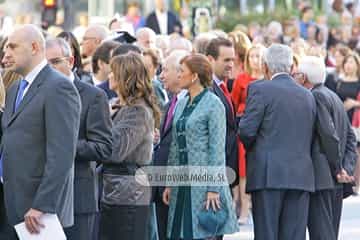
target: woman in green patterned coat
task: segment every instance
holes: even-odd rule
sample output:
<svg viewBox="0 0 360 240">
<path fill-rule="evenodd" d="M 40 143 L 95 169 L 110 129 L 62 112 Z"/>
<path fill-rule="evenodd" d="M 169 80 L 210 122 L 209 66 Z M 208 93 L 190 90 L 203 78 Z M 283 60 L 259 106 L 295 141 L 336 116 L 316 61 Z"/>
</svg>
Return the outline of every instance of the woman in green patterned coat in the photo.
<svg viewBox="0 0 360 240">
<path fill-rule="evenodd" d="M 235 213 L 232 207 L 230 190 L 226 179 L 225 168 L 225 141 L 226 127 L 225 110 L 223 105 L 216 95 L 213 94 L 208 88 L 212 83 L 212 72 L 210 63 L 204 55 L 198 54 L 194 54 L 186 57 L 181 61 L 181 66 L 178 77 L 181 83 L 181 88 L 188 90 L 188 96 L 180 100 L 176 108 L 172 129 L 173 139 L 169 156 L 168 166 L 182 166 L 189 167 L 188 171 L 195 169 L 193 166 L 202 166 L 201 169 L 212 169 L 210 167 L 220 167 L 222 171 L 215 174 L 224 176 L 225 181 L 221 184 L 215 185 L 208 182 L 200 186 L 194 182 L 184 186 L 178 186 L 174 185 L 166 187 L 163 196 L 164 203 L 169 205 L 168 226 L 168 238 L 172 240 L 179 239 L 187 240 L 198 239 L 206 239 L 236 232 L 238 229 Z M 206 230 L 199 222 L 199 216 L 210 208 L 219 211 L 223 211 L 227 213 L 227 217 L 225 222 L 221 227 L 210 232 Z"/>
</svg>

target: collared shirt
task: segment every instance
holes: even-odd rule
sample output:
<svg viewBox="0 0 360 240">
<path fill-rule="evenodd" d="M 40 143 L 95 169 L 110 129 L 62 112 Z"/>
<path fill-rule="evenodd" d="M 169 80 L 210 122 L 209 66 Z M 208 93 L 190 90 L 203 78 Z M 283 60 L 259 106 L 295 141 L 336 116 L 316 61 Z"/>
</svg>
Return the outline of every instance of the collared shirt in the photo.
<svg viewBox="0 0 360 240">
<path fill-rule="evenodd" d="M 102 81 L 98 80 L 93 74 L 92 79 L 95 87 L 96 86 L 97 86 L 104 82 L 105 81 Z"/>
<path fill-rule="evenodd" d="M 161 12 L 158 10 L 155 11 L 155 12 L 158 23 L 160 30 L 160 34 L 165 35 L 169 34 L 168 33 L 168 29 L 167 31 L 168 25 L 168 20 L 167 11 Z"/>
<path fill-rule="evenodd" d="M 287 75 L 291 75 L 289 73 L 285 72 L 280 72 L 275 74 L 271 77 L 271 81 L 272 80 L 276 77 L 280 75 L 286 74 Z"/>
<path fill-rule="evenodd" d="M 184 90 L 182 90 L 177 94 L 177 98 L 178 100 L 176 104 L 177 105 L 179 101 L 180 100 L 185 97 L 188 93 L 188 91 L 183 89 Z"/>
<path fill-rule="evenodd" d="M 74 83 L 75 77 L 75 76 L 73 72 L 71 71 L 70 70 L 70 75 L 68 77 L 72 83 L 73 81 Z"/>
<path fill-rule="evenodd" d="M 23 94 L 23 98 L 25 96 L 31 85 L 33 83 L 37 76 L 43 68 L 47 65 L 47 61 L 45 59 L 39 63 L 35 68 L 26 75 L 24 79 L 28 82 L 28 86 L 25 89 Z"/>
<path fill-rule="evenodd" d="M 220 86 L 220 85 L 223 81 L 218 78 L 214 73 L 213 75 L 213 79 L 218 86 Z"/>
</svg>

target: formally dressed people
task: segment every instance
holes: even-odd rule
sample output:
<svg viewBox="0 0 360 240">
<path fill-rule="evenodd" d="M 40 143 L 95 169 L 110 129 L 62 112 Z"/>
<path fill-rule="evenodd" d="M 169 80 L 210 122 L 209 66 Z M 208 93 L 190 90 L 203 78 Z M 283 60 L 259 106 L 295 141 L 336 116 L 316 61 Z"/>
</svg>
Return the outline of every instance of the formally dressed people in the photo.
<svg viewBox="0 0 360 240">
<path fill-rule="evenodd" d="M 165 0 L 156 0 L 155 2 L 156 10 L 149 14 L 145 21 L 145 26 L 152 29 L 156 34 L 167 35 L 169 35 L 175 32 L 182 34 L 182 26 L 180 21 L 176 15 L 173 12 L 166 9 L 166 5 Z"/>
<path fill-rule="evenodd" d="M 155 148 L 154 155 L 154 166 L 167 166 L 169 151 L 171 145 L 172 139 L 171 129 L 176 106 L 180 99 L 186 96 L 187 91 L 180 88 L 180 83 L 178 77 L 178 70 L 180 66 L 180 60 L 188 54 L 186 51 L 175 51 L 166 58 L 163 63 L 160 78 L 164 85 L 164 87 L 172 96 L 171 101 L 166 105 L 166 109 L 162 117 L 160 129 L 160 141 Z M 164 190 L 164 186 L 154 187 L 153 188 L 153 197 L 155 204 L 158 229 L 159 240 L 166 240 L 168 211 L 168 207 L 162 200 L 162 195 Z"/>
<path fill-rule="evenodd" d="M 263 80 L 262 61 L 263 52 L 265 48 L 261 45 L 254 45 L 250 47 L 246 53 L 244 60 L 244 72 L 239 74 L 235 80 L 231 94 L 234 105 L 236 112 L 236 116 L 239 120 L 243 114 L 245 109 L 248 85 L 252 82 L 256 80 Z M 239 176 L 240 177 L 239 184 L 239 195 L 240 205 L 239 224 L 246 224 L 248 221 L 250 205 L 250 196 L 245 192 L 246 180 L 246 153 L 243 145 L 239 140 L 238 145 Z"/>
<path fill-rule="evenodd" d="M 357 159 L 356 146 L 356 139 L 351 127 L 351 125 L 341 100 L 335 93 L 324 86 L 326 74 L 326 69 L 323 59 L 318 57 L 304 57 L 299 64 L 298 71 L 295 75 L 298 82 L 305 87 L 310 89 L 315 99 L 317 108 L 316 127 L 313 140 L 312 155 L 314 167 L 315 181 L 315 193 L 311 194 L 310 198 L 310 202 L 308 226 L 310 239 L 319 240 L 337 240 L 338 236 L 342 206 L 343 197 L 342 196 L 343 188 L 342 184 L 354 181 L 353 173 Z"/>
<path fill-rule="evenodd" d="M 112 140 L 110 115 L 106 95 L 102 90 L 81 81 L 77 75 L 72 72 L 74 61 L 70 47 L 66 41 L 60 38 L 55 39 L 50 39 L 46 41 L 46 57 L 50 65 L 68 77 L 74 84 L 80 94 L 81 104 L 81 113 L 79 133 L 76 151 L 75 164 L 74 193 L 74 224 L 71 228 L 67 229 L 67 239 L 82 240 L 92 239 L 94 226 L 95 215 L 98 210 L 98 196 L 96 168 L 96 163 L 104 160 L 110 157 L 112 150 Z"/>
<path fill-rule="evenodd" d="M 135 180 L 135 175 L 136 171 L 139 167 L 148 165 L 152 162 L 154 128 L 157 127 L 160 121 L 160 113 L 152 87 L 150 77 L 141 56 L 141 55 L 131 52 L 130 53 L 113 57 L 110 65 L 112 71 L 109 77 L 111 89 L 117 92 L 119 99 L 118 103 L 119 107 L 113 118 L 113 148 L 112 155 L 109 159 L 104 160 L 103 173 L 103 195 L 101 201 L 100 236 L 100 240 L 115 239 L 119 238 L 128 239 L 148 239 L 147 225 L 149 220 L 151 195 L 151 189 L 147 186 L 141 184 Z"/>
<path fill-rule="evenodd" d="M 314 173 L 311 152 L 312 139 L 316 113 L 315 101 L 311 93 L 296 83 L 290 75 L 293 62 L 292 50 L 287 46 L 279 44 L 273 44 L 264 52 L 264 66 L 265 78 L 272 81 L 265 81 L 255 82 L 249 85 L 245 112 L 239 122 L 239 134 L 247 152 L 247 178 L 246 191 L 251 193 L 255 240 L 274 240 L 278 239 L 289 240 L 305 239 L 308 215 L 309 199 L 310 192 L 314 191 Z"/>
<path fill-rule="evenodd" d="M 226 114 L 226 165 L 232 169 L 236 173 L 237 177 L 239 172 L 238 157 L 238 147 L 237 126 L 235 116 L 235 111 L 234 106 L 232 102 L 231 95 L 227 89 L 226 82 L 231 75 L 233 68 L 235 56 L 235 53 L 233 45 L 231 41 L 227 39 L 219 37 L 211 40 L 208 45 L 206 50 L 206 54 L 210 60 L 212 67 L 213 76 L 213 80 L 212 89 L 215 95 L 219 97 L 225 108 Z M 238 178 L 236 181 L 231 183 L 231 187 L 235 187 L 238 183 Z"/>
<path fill-rule="evenodd" d="M 225 146 L 226 120 L 225 109 L 219 98 L 208 89 L 212 84 L 212 72 L 211 65 L 205 56 L 197 54 L 187 56 L 181 60 L 181 67 L 178 74 L 179 80 L 179 87 L 188 90 L 188 95 L 184 98 L 180 100 L 176 108 L 172 129 L 172 140 L 168 162 L 168 166 L 188 166 L 190 169 L 193 166 L 199 166 L 220 167 L 223 171 L 219 172 L 225 175 Z M 238 230 L 235 213 L 232 206 L 232 202 L 230 190 L 225 179 L 224 183 L 214 186 L 206 182 L 201 186 L 192 186 L 191 182 L 185 186 L 176 186 L 166 187 L 163 194 L 163 199 L 165 203 L 169 205 L 167 237 L 170 239 L 203 239 L 220 236 L 224 234 L 230 234 Z M 210 231 L 199 224 L 199 217 L 204 210 L 204 206 L 207 211 L 211 208 L 216 211 L 224 211 L 229 214 L 222 226 Z"/>
<path fill-rule="evenodd" d="M 5 203 L 7 216 L 10 224 L 14 225 L 24 221 L 29 232 L 35 234 L 41 231 L 41 217 L 47 213 L 57 215 L 64 228 L 72 226 L 74 221 L 73 202 L 74 161 L 78 137 L 81 105 L 79 95 L 74 85 L 64 76 L 47 64 L 45 56 L 45 41 L 41 32 L 34 25 L 24 25 L 10 34 L 6 45 L 4 58 L 5 66 L 23 76 L 22 81 L 17 81 L 8 89 L 2 123 L 3 134 L 1 148 L 1 162 L 3 169 L 3 176 Z"/>
</svg>

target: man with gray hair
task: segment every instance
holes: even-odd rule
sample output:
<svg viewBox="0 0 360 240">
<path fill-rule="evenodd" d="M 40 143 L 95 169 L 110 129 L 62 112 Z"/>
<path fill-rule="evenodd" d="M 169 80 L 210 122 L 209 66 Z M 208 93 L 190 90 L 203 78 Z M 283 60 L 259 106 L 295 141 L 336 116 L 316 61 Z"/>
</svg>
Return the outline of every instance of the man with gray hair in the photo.
<svg viewBox="0 0 360 240">
<path fill-rule="evenodd" d="M 308 225 L 310 240 L 336 240 L 338 237 L 339 226 L 342 208 L 343 194 L 343 184 L 354 181 L 353 173 L 357 159 L 356 146 L 356 138 L 353 132 L 346 112 L 342 102 L 336 94 L 324 86 L 326 75 L 326 69 L 323 58 L 311 56 L 305 56 L 301 61 L 298 67 L 298 72 L 293 75 L 298 83 L 311 90 L 316 102 L 317 111 L 316 124 L 313 141 L 312 153 L 315 175 L 315 193 L 311 194 Z"/>
<path fill-rule="evenodd" d="M 94 86 L 82 82 L 76 74 L 72 72 L 74 61 L 70 47 L 64 39 L 60 38 L 46 40 L 46 57 L 50 65 L 70 79 L 74 84 L 79 93 L 82 107 L 81 111 L 80 126 L 77 130 L 79 133 L 76 150 L 75 160 L 74 189 L 74 226 L 65 230 L 68 240 L 87 240 L 92 239 L 95 226 L 95 215 L 98 210 L 98 195 L 96 171 L 96 164 L 111 156 L 112 148 L 112 143 L 111 122 L 107 99 L 105 92 Z"/>
<path fill-rule="evenodd" d="M 81 55 L 84 57 L 92 57 L 96 49 L 101 43 L 104 40 L 108 37 L 108 32 L 106 28 L 104 26 L 100 25 L 91 25 L 86 30 L 81 43 Z"/>
<path fill-rule="evenodd" d="M 155 46 L 156 37 L 156 33 L 151 29 L 147 27 L 142 27 L 144 28 L 139 28 L 136 32 L 136 45 L 143 49 L 154 48 Z"/>
<path fill-rule="evenodd" d="M 247 192 L 251 193 L 253 212 L 255 240 L 304 240 L 306 236 L 306 228 L 308 216 L 310 193 L 314 191 L 314 173 L 311 153 L 312 137 L 316 114 L 316 106 L 315 101 L 311 93 L 296 83 L 290 75 L 292 69 L 293 57 L 292 50 L 287 46 L 279 44 L 273 44 L 264 53 L 264 70 L 267 81 L 255 82 L 249 85 L 246 109 L 239 123 L 239 135 L 247 151 Z"/>
<path fill-rule="evenodd" d="M 160 78 L 163 83 L 165 88 L 172 96 L 171 101 L 166 106 L 166 110 L 163 117 L 160 129 L 160 143 L 155 147 L 154 156 L 154 166 L 167 166 L 170 147 L 172 140 L 172 136 L 171 132 L 172 126 L 172 122 L 177 102 L 186 95 L 186 90 L 182 90 L 179 86 L 180 84 L 177 76 L 180 65 L 180 60 L 190 53 L 183 50 L 175 50 L 164 61 Z M 159 240 L 166 240 L 168 211 L 168 206 L 164 204 L 162 198 L 164 187 L 153 187 L 153 194 L 156 208 L 156 212 L 158 228 Z"/>
</svg>

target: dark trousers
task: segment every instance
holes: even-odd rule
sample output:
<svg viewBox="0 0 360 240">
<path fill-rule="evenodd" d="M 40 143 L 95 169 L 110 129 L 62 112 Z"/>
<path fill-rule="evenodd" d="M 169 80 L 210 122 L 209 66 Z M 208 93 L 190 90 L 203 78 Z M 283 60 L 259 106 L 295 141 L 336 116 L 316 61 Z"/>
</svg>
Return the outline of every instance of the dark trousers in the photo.
<svg viewBox="0 0 360 240">
<path fill-rule="evenodd" d="M 258 191 L 251 192 L 255 240 L 304 240 L 306 237 L 306 228 L 308 217 L 309 199 L 310 197 L 308 192 L 292 190 L 262 190 Z"/>
<path fill-rule="evenodd" d="M 310 203 L 308 225 L 310 240 L 334 240 L 338 239 L 339 228 L 342 209 L 342 187 L 329 190 L 324 190 L 318 191 L 310 195 Z"/>
<path fill-rule="evenodd" d="M 167 229 L 168 211 L 168 207 L 166 204 L 165 205 L 159 195 L 157 194 L 155 198 L 156 215 L 158 228 L 158 232 L 159 240 L 167 240 L 166 234 L 167 236 Z"/>
<path fill-rule="evenodd" d="M 8 224 L 5 207 L 4 198 L 3 184 L 0 181 L 0 239 L 3 240 L 16 240 L 18 239 L 16 234 L 14 228 Z"/>
<path fill-rule="evenodd" d="M 95 213 L 90 213 L 86 214 L 75 214 L 74 219 L 74 224 L 73 226 L 66 229 L 65 233 L 67 237 L 68 240 L 92 240 L 93 238 L 93 233 L 95 221 Z"/>
<path fill-rule="evenodd" d="M 139 206 L 129 205 L 113 206 L 102 204 L 101 208 L 100 225 L 100 235 L 99 239 L 102 240 L 127 239 L 136 240 L 148 240 L 149 235 L 148 230 L 148 225 L 150 213 L 150 206 Z"/>
</svg>

